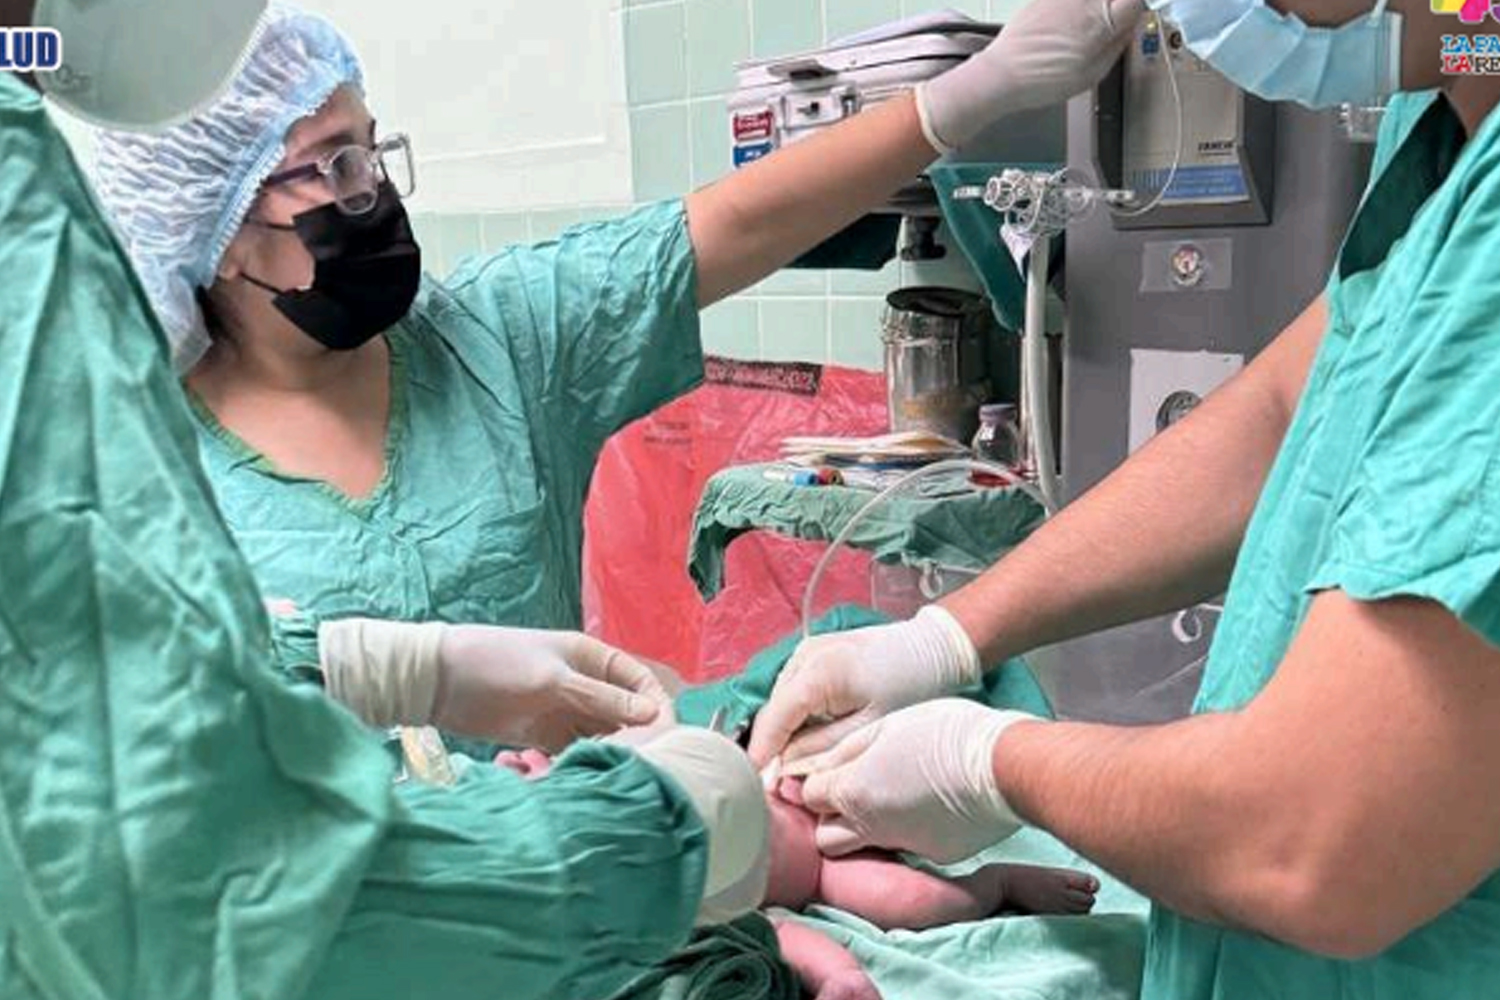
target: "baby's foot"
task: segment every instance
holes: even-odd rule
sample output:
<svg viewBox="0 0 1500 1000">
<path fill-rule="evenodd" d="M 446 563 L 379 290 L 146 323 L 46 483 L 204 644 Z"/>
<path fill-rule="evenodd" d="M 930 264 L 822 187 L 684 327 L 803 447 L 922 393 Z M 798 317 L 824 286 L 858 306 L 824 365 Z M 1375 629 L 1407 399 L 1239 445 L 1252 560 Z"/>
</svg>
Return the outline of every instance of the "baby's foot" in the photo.
<svg viewBox="0 0 1500 1000">
<path fill-rule="evenodd" d="M 871 979 L 861 970 L 856 969 L 840 972 L 828 978 L 816 995 L 815 1000 L 883 1000 L 880 993 Z"/>
<path fill-rule="evenodd" d="M 1074 870 L 1020 865 L 1003 865 L 1004 906 L 1035 914 L 1086 914 L 1092 909 L 1099 886 L 1098 880 L 1088 874 Z"/>
</svg>

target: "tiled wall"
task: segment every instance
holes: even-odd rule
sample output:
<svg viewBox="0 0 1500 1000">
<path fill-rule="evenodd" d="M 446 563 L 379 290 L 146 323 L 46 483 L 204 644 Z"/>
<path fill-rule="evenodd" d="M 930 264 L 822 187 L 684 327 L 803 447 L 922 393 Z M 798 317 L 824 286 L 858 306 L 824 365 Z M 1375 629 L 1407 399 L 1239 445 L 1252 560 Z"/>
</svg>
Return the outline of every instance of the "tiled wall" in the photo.
<svg viewBox="0 0 1500 1000">
<path fill-rule="evenodd" d="M 633 153 L 634 194 L 638 203 L 673 197 L 710 183 L 732 169 L 725 98 L 734 85 L 733 65 L 739 61 L 815 48 L 832 39 L 903 16 L 950 7 L 980 18 L 1002 20 L 1021 0 L 622 0 Z M 872 369 L 882 366 L 878 322 L 884 294 L 901 284 L 926 283 L 978 287 L 966 264 L 952 256 L 937 263 L 909 265 L 894 263 L 879 273 L 786 271 L 705 313 L 704 344 L 713 353 L 751 359 L 825 361 Z M 624 212 L 627 206 L 601 206 L 576 210 L 489 216 L 426 216 L 415 220 L 432 270 L 441 274 L 466 253 L 496 249 L 511 242 L 544 240 L 575 222 Z"/>
</svg>

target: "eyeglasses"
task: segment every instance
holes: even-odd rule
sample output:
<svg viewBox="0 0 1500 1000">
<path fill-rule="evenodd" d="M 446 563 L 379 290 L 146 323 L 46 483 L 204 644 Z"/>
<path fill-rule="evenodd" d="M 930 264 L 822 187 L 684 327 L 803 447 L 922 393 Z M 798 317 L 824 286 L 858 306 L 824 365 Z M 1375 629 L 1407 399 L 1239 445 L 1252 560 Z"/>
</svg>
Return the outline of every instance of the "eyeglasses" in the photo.
<svg viewBox="0 0 1500 1000">
<path fill-rule="evenodd" d="M 402 198 L 410 196 L 416 187 L 410 141 L 405 134 L 396 134 L 382 140 L 372 148 L 356 145 L 342 147 L 316 161 L 272 175 L 261 184 L 262 190 L 291 183 L 320 179 L 327 185 L 339 209 L 346 215 L 364 215 L 376 206 L 380 182 L 389 181 Z"/>
</svg>

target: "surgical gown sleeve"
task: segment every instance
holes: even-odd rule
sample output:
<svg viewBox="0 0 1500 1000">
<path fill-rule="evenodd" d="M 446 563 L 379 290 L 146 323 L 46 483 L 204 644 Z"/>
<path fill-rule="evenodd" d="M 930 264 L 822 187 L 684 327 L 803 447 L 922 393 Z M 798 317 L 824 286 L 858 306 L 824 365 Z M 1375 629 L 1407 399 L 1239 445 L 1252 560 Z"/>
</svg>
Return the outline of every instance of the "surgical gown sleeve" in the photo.
<svg viewBox="0 0 1500 1000">
<path fill-rule="evenodd" d="M 572 228 L 553 242 L 513 248 L 465 263 L 447 282 L 448 292 L 486 327 L 515 358 L 522 392 L 537 393 L 550 437 L 578 453 L 592 456 L 611 434 L 697 385 L 704 375 L 697 298 L 697 268 L 683 203 L 676 201 L 647 206 L 619 219 Z"/>
<path fill-rule="evenodd" d="M 1397 246 L 1379 278 L 1386 290 L 1359 315 L 1341 315 L 1342 298 L 1335 298 L 1330 337 L 1346 338 L 1323 349 L 1340 352 L 1337 363 L 1316 374 L 1340 399 L 1335 417 L 1343 434 L 1360 438 L 1341 452 L 1351 455 L 1332 503 L 1334 512 L 1322 558 L 1311 579 L 1309 590 L 1340 589 L 1360 601 L 1411 595 L 1441 603 L 1491 643 L 1500 646 L 1500 376 L 1500 284 L 1496 283 L 1493 250 L 1500 246 L 1500 144 L 1493 143 L 1463 179 L 1449 180 L 1470 186 L 1462 198 L 1430 205 L 1426 210 L 1444 214 Z"/>
<path fill-rule="evenodd" d="M 570 750 L 544 780 L 529 783 L 511 772 L 478 763 L 468 769 L 456 790 L 404 785 L 398 813 L 367 874 L 309 999 L 326 1000 L 460 995 L 459 986 L 467 983 L 468 995 L 514 998 L 607 998 L 685 943 L 701 893 L 705 839 L 690 806 L 679 795 L 667 793 L 656 774 L 637 757 L 616 749 L 587 743 Z"/>
<path fill-rule="evenodd" d="M 290 685 L 272 668 L 267 616 L 252 576 L 220 517 L 201 467 L 184 397 L 149 305 L 39 99 L 7 73 L 0 76 L 0 734 L 0 997 L 39 994 L 57 1000 L 285 1000 L 306 995 L 316 976 L 326 986 L 351 934 L 400 982 L 409 969 L 405 928 L 424 941 L 439 924 L 475 948 L 450 950 L 421 995 L 531 997 L 500 976 L 540 951 L 569 953 L 575 982 L 623 984 L 640 964 L 661 958 L 691 930 L 686 903 L 659 900 L 650 914 L 634 903 L 625 881 L 692 899 L 701 886 L 705 850 L 701 825 L 674 784 L 623 755 L 593 757 L 593 772 L 552 792 L 481 778 L 440 797 L 395 788 L 389 758 L 354 719 L 309 685 Z M 545 875 L 517 878 L 526 860 Z M 376 986 L 365 997 L 409 996 Z M 514 912 L 539 914 L 522 927 Z"/>
</svg>

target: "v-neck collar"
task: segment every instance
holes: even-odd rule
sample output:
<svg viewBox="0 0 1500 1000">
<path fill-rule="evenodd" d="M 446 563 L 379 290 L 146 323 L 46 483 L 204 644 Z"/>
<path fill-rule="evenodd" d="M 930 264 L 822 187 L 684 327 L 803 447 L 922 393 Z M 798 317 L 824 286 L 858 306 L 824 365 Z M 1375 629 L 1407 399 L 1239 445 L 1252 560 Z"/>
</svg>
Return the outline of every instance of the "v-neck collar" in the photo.
<svg viewBox="0 0 1500 1000">
<path fill-rule="evenodd" d="M 1426 111 L 1420 117 L 1370 191 L 1347 238 L 1338 264 L 1341 281 L 1382 265 L 1395 243 L 1405 236 L 1420 209 L 1447 179 L 1466 147 L 1466 131 L 1461 120 L 1444 96 L 1435 93 Z"/>
</svg>

